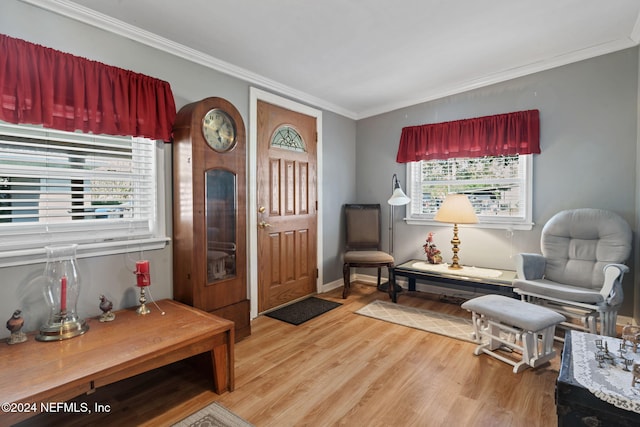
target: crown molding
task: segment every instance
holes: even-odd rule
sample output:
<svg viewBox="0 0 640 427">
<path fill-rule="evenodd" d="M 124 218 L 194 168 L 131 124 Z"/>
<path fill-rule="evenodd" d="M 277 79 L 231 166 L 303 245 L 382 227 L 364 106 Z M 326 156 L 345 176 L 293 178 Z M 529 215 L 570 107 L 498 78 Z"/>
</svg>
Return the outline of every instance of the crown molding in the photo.
<svg viewBox="0 0 640 427">
<path fill-rule="evenodd" d="M 242 80 L 263 88 L 354 120 L 362 119 L 442 98 L 562 66 L 636 46 L 640 43 L 640 14 L 629 37 L 615 40 L 509 69 L 486 75 L 482 77 L 419 93 L 415 96 L 398 102 L 381 105 L 375 108 L 363 111 L 355 112 L 288 86 L 188 47 L 95 11 L 67 0 L 21 0 L 21 1 L 138 42 Z"/>
<path fill-rule="evenodd" d="M 261 87 L 335 113 L 355 120 L 358 117 L 356 113 L 302 91 L 300 91 L 265 77 L 198 51 L 160 36 L 67 0 L 21 0 L 21 1 L 69 18 L 135 41 L 192 62 L 212 69 Z"/>
<path fill-rule="evenodd" d="M 600 56 L 636 46 L 640 43 L 640 16 L 634 28 L 635 37 L 631 36 L 627 38 L 620 39 L 578 50 L 543 60 L 534 62 L 518 67 L 486 75 L 476 79 L 459 82 L 455 84 L 435 90 L 424 92 L 415 97 L 401 102 L 385 105 L 359 113 L 357 119 L 361 119 L 431 101 L 454 95 L 521 77 L 588 59 Z"/>
</svg>

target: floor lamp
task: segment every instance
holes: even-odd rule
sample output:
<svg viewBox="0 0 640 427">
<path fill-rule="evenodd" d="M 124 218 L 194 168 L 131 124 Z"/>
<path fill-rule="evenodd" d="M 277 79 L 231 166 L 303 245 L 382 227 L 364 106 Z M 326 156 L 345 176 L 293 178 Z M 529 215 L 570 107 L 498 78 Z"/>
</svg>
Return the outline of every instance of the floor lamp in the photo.
<svg viewBox="0 0 640 427">
<path fill-rule="evenodd" d="M 396 174 L 393 174 L 392 179 L 392 194 L 387 203 L 390 205 L 389 218 L 389 254 L 393 256 L 394 238 L 394 210 L 395 206 L 400 206 L 408 204 L 411 200 L 403 191 Z M 388 282 L 381 285 L 379 289 L 386 292 L 388 289 Z M 396 284 L 396 291 L 400 291 L 401 287 Z"/>
<path fill-rule="evenodd" d="M 393 174 L 392 179 L 392 196 L 388 200 L 388 204 L 390 205 L 389 234 L 389 253 L 393 256 L 394 248 L 394 206 L 402 206 L 408 204 L 411 200 L 403 191 L 400 184 L 396 174 Z"/>
</svg>

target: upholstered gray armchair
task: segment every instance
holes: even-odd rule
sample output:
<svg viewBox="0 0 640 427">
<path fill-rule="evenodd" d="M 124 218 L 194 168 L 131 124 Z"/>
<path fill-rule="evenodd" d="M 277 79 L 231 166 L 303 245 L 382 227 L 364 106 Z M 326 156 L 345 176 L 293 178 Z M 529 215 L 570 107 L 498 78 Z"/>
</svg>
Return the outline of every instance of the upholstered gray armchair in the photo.
<svg viewBox="0 0 640 427">
<path fill-rule="evenodd" d="M 580 327 L 573 322 L 565 323 L 564 326 L 575 327 L 593 333 L 598 333 L 597 323 L 601 323 L 599 334 L 615 337 L 617 313 L 623 299 L 622 283 L 623 275 L 630 270 L 624 263 L 630 255 L 632 234 L 629 224 L 615 212 L 599 209 L 583 208 L 559 212 L 548 221 L 542 230 L 541 243 L 542 254 L 519 254 L 517 261 L 517 279 L 513 282 L 514 290 L 523 300 L 545 306 L 559 312 L 568 318 L 580 320 Z"/>
</svg>

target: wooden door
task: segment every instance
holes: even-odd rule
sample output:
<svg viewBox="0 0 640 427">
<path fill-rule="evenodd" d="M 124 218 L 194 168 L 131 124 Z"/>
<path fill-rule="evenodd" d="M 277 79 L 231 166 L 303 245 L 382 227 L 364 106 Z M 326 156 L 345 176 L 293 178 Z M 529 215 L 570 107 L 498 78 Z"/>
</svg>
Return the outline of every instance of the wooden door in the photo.
<svg viewBox="0 0 640 427">
<path fill-rule="evenodd" d="M 317 275 L 317 211 L 316 118 L 258 100 L 257 111 L 257 161 L 258 249 L 258 311 L 262 312 L 315 292 Z"/>
</svg>

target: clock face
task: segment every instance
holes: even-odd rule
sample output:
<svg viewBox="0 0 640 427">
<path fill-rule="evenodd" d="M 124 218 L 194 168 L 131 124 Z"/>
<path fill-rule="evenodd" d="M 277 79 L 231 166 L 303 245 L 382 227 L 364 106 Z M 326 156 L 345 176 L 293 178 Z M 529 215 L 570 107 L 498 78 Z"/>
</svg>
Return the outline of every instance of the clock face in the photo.
<svg viewBox="0 0 640 427">
<path fill-rule="evenodd" d="M 207 112 L 203 118 L 202 127 L 203 134 L 208 145 L 217 152 L 226 152 L 231 150 L 235 147 L 236 141 L 236 128 L 233 119 L 224 111 L 216 108 Z"/>
</svg>

